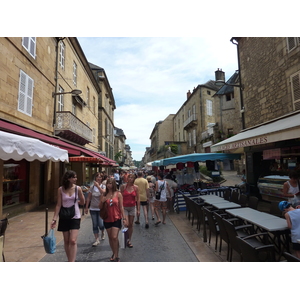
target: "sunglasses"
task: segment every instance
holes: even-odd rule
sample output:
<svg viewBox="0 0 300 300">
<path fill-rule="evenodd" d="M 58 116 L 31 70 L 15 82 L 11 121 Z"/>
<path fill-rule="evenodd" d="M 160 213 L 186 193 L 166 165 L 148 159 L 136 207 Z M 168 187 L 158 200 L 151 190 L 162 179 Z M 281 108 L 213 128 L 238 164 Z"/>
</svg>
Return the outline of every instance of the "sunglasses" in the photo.
<svg viewBox="0 0 300 300">
<path fill-rule="evenodd" d="M 113 204 L 113 200 L 111 198 L 110 200 L 109 203 L 110 201 L 109 205 L 112 206 Z"/>
</svg>

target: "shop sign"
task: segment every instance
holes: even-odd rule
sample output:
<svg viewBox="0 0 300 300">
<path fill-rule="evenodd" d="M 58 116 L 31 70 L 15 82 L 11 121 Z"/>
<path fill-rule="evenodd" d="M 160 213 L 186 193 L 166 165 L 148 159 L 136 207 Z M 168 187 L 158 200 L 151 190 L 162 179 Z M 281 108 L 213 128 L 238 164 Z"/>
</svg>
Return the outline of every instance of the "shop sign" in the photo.
<svg viewBox="0 0 300 300">
<path fill-rule="evenodd" d="M 268 143 L 268 137 L 266 136 L 262 137 L 261 137 L 239 141 L 223 145 L 220 145 L 218 149 L 219 151 L 222 150 L 228 150 L 240 148 L 246 147 L 259 145 Z"/>
</svg>

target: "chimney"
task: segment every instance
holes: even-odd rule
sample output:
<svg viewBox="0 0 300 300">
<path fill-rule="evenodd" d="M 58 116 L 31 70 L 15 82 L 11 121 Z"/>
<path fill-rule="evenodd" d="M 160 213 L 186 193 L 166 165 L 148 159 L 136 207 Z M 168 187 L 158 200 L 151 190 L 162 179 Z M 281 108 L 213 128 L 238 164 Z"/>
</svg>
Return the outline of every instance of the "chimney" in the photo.
<svg viewBox="0 0 300 300">
<path fill-rule="evenodd" d="M 225 72 L 221 71 L 223 70 L 218 68 L 218 69 L 219 70 L 215 71 L 215 79 L 216 83 L 215 84 L 219 86 L 224 85 L 225 83 Z"/>
<path fill-rule="evenodd" d="M 187 95 L 187 100 L 191 95 L 191 94 L 190 90 L 188 90 Z"/>
</svg>

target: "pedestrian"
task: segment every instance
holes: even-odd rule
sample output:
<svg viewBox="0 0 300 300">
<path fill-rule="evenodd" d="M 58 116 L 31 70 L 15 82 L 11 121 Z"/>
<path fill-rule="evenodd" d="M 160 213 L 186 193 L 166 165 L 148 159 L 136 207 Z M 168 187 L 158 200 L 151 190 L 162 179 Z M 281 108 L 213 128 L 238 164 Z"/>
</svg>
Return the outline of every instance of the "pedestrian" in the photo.
<svg viewBox="0 0 300 300">
<path fill-rule="evenodd" d="M 138 190 L 139 194 L 140 204 L 143 209 L 144 216 L 145 220 L 145 228 L 148 229 L 149 227 L 148 217 L 149 201 L 149 188 L 148 181 L 144 178 L 143 177 L 143 172 L 139 171 L 138 170 L 137 176 L 139 176 L 135 179 L 134 184 L 138 186 Z M 140 224 L 139 219 L 140 215 L 141 214 L 137 213 L 137 221 L 134 223 L 139 224 Z"/>
<path fill-rule="evenodd" d="M 115 171 L 113 175 L 113 176 L 116 182 L 117 186 L 118 190 L 119 189 L 120 183 L 120 177 L 119 170 L 115 170 Z"/>
<path fill-rule="evenodd" d="M 167 182 L 163 179 L 163 173 L 159 173 L 158 175 L 158 179 L 156 182 L 156 187 L 155 191 L 158 192 L 160 191 L 160 197 L 159 199 L 155 199 L 154 205 L 154 209 L 156 217 L 157 217 L 157 221 L 155 224 L 156 226 L 161 223 L 161 219 L 160 217 L 159 210 L 163 211 L 162 212 L 162 219 L 163 219 L 162 223 L 165 224 L 166 217 L 167 203 L 167 195 L 166 191 L 168 190 L 169 194 L 171 194 L 171 192 Z"/>
<path fill-rule="evenodd" d="M 136 213 L 137 211 L 139 215 L 140 209 L 140 203 L 138 187 L 137 185 L 134 185 L 135 178 L 135 174 L 129 174 L 128 179 L 127 177 L 128 182 L 120 187 L 120 192 L 122 193 L 124 210 L 127 219 L 128 229 L 128 236 L 127 247 L 132 248 L 133 246 L 131 243 L 132 239 L 133 229 L 133 224 Z"/>
<path fill-rule="evenodd" d="M 101 211 L 103 207 L 105 201 L 106 202 L 107 212 L 107 218 L 104 219 L 104 226 L 107 232 L 109 240 L 109 243 L 113 253 L 110 259 L 110 261 L 120 262 L 119 253 L 119 240 L 118 238 L 119 232 L 122 227 L 122 218 L 123 220 L 123 225 L 127 226 L 126 218 L 124 213 L 123 202 L 123 198 L 121 193 L 117 189 L 116 182 L 114 178 L 108 178 L 106 182 L 106 189 L 105 194 L 101 195 L 99 207 Z"/>
<path fill-rule="evenodd" d="M 291 231 L 291 239 L 293 248 L 296 252 L 296 256 L 300 259 L 300 209 L 296 209 L 292 207 L 291 203 L 287 201 L 281 201 L 278 205 L 279 209 L 283 212 L 287 222 L 288 227 Z"/>
<path fill-rule="evenodd" d="M 57 202 L 54 213 L 53 219 L 51 225 L 51 229 L 55 228 L 61 207 L 69 207 L 73 206 L 75 201 L 75 216 L 71 219 L 66 220 L 62 219 L 59 219 L 58 228 L 57 230 L 63 233 L 64 244 L 64 248 L 69 262 L 74 262 L 76 258 L 77 250 L 77 243 L 78 233 L 80 228 L 81 216 L 79 205 L 84 205 L 85 199 L 81 187 L 76 185 L 77 177 L 76 173 L 70 169 L 63 175 L 62 180 L 62 185 L 58 189 L 58 193 Z M 79 199 L 79 203 L 75 200 Z"/>
<path fill-rule="evenodd" d="M 101 183 L 103 178 L 103 177 L 102 173 L 98 172 L 94 175 L 94 182 L 90 188 L 87 198 L 85 208 L 85 214 L 87 214 L 89 209 L 92 221 L 92 229 L 95 237 L 95 241 L 92 245 L 92 246 L 96 246 L 100 244 L 99 233 L 99 229 L 102 233 L 101 234 L 101 240 L 105 240 L 104 225 L 103 221 L 100 215 L 100 208 L 99 210 L 100 196 L 105 192 L 106 186 Z"/>
<path fill-rule="evenodd" d="M 288 202 L 290 202 L 293 206 L 294 207 L 298 207 L 296 206 L 300 205 L 300 198 L 299 183 L 298 176 L 297 172 L 293 170 L 289 173 L 289 177 L 290 179 L 283 184 L 283 196 L 287 198 Z"/>
<path fill-rule="evenodd" d="M 154 217 L 155 214 L 154 209 L 155 193 L 155 185 L 152 181 L 152 176 L 148 175 L 146 179 L 147 179 L 149 187 L 149 204 L 152 216 L 152 220 L 156 219 Z"/>
<path fill-rule="evenodd" d="M 177 188 L 177 184 L 172 178 L 172 174 L 170 173 L 169 172 L 165 178 L 166 183 L 167 182 L 170 189 L 171 194 L 168 194 L 168 189 L 167 191 L 168 209 L 170 211 L 174 210 L 173 209 L 174 201 L 174 195 L 175 191 Z"/>
</svg>

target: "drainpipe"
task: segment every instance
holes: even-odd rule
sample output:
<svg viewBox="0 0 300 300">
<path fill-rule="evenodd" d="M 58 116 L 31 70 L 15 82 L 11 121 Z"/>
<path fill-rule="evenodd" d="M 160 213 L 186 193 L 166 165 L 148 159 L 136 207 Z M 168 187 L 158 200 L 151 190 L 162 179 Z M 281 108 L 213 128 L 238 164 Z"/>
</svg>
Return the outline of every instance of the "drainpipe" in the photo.
<svg viewBox="0 0 300 300">
<path fill-rule="evenodd" d="M 241 113 L 242 119 L 242 130 L 245 129 L 245 118 L 244 114 L 245 112 L 244 108 L 243 93 L 243 88 L 241 75 L 240 60 L 239 44 L 238 43 L 237 38 L 232 37 L 230 41 L 235 45 L 237 46 L 237 50 L 238 64 L 239 75 L 240 95 Z"/>
<path fill-rule="evenodd" d="M 56 58 L 55 75 L 55 89 L 54 93 L 57 93 L 58 91 L 58 66 L 59 48 L 59 42 L 65 39 L 65 37 L 63 38 L 56 38 L 57 42 L 56 47 Z M 53 100 L 54 100 L 53 120 L 53 127 L 55 126 L 56 122 L 56 99 L 57 95 L 55 95 Z"/>
</svg>

